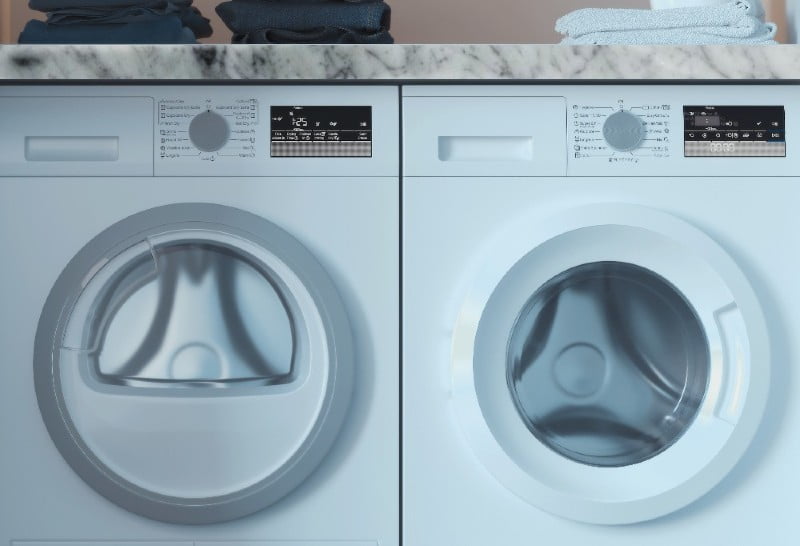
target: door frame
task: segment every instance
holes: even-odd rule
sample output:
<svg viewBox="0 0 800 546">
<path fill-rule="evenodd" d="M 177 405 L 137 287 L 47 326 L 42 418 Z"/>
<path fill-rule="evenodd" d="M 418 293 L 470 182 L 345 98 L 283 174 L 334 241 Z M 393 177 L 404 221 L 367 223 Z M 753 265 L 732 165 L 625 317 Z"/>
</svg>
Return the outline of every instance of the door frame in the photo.
<svg viewBox="0 0 800 546">
<path fill-rule="evenodd" d="M 706 234 L 671 214 L 635 205 L 611 203 L 579 207 L 548 218 L 523 218 L 482 259 L 483 269 L 475 276 L 454 328 L 451 357 L 453 397 L 458 422 L 475 454 L 498 481 L 529 503 L 560 516 L 584 522 L 607 524 L 633 523 L 662 516 L 692 502 L 720 482 L 742 456 L 758 428 L 766 404 L 770 378 L 769 342 L 766 325 L 758 299 L 743 273 L 726 252 Z M 619 467 L 596 467 L 572 461 L 547 448 L 532 435 L 515 408 L 506 378 L 505 366 L 497 366 L 498 358 L 504 363 L 511 329 L 524 305 L 539 286 L 571 266 L 603 260 L 628 262 L 650 269 L 676 286 L 701 319 L 710 345 L 710 382 L 695 420 L 672 446 L 642 463 Z M 718 323 L 720 309 L 729 311 L 724 324 Z"/>
</svg>

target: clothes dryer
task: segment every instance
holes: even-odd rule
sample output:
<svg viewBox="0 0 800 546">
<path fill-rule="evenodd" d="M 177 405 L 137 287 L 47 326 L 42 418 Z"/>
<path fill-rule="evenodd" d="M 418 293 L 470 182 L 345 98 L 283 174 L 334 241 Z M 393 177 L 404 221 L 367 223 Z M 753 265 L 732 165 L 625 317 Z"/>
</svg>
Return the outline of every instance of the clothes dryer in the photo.
<svg viewBox="0 0 800 546">
<path fill-rule="evenodd" d="M 398 495 L 398 90 L 390 86 L 209 86 L 172 85 L 30 86 L 8 85 L 0 88 L 0 251 L 5 258 L 2 273 L 0 408 L 3 447 L 0 453 L 0 542 L 15 544 L 235 544 L 242 541 L 309 546 L 398 544 Z"/>
</svg>

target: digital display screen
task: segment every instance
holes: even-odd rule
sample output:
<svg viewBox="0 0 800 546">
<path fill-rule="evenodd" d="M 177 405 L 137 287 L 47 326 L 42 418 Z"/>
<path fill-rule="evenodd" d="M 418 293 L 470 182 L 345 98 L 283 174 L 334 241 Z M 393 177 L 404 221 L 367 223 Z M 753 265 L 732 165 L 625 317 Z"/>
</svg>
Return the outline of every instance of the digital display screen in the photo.
<svg viewBox="0 0 800 546">
<path fill-rule="evenodd" d="M 694 126 L 699 127 L 718 126 L 722 119 L 718 116 L 707 116 L 695 116 L 694 121 Z"/>
<path fill-rule="evenodd" d="M 272 106 L 270 111 L 271 119 L 271 144 L 270 153 L 271 157 L 372 157 L 372 106 Z"/>
<path fill-rule="evenodd" d="M 786 139 L 785 110 L 784 106 L 704 106 L 684 106 L 684 157 L 786 157 Z"/>
</svg>

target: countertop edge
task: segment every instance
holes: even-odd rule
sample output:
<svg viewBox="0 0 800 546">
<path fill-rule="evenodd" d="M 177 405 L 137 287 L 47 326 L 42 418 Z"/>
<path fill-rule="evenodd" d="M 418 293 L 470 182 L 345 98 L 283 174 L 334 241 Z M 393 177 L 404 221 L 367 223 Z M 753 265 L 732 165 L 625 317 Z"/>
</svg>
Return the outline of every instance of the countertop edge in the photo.
<svg viewBox="0 0 800 546">
<path fill-rule="evenodd" d="M 519 44 L 400 44 L 396 45 L 87 45 L 0 45 L 0 83 L 54 81 L 61 82 L 140 80 L 163 80 L 184 82 L 230 81 L 311 82 L 440 82 L 487 80 L 499 82 L 586 80 L 694 80 L 705 81 L 734 80 L 800 80 L 800 45 L 741 46 L 577 46 Z"/>
</svg>

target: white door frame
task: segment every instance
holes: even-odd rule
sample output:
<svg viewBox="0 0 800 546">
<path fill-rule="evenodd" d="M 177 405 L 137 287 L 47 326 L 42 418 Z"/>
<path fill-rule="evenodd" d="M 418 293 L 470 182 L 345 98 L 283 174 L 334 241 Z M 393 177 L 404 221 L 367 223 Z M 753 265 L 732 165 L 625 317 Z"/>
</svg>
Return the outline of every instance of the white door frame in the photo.
<svg viewBox="0 0 800 546">
<path fill-rule="evenodd" d="M 475 278 L 454 329 L 452 353 L 453 400 L 460 425 L 476 455 L 500 483 L 530 503 L 552 513 L 584 522 L 611 524 L 630 523 L 655 518 L 681 508 L 707 492 L 726 475 L 743 454 L 757 430 L 766 404 L 770 373 L 768 334 L 760 305 L 746 278 L 725 251 L 704 233 L 676 217 L 644 207 L 620 204 L 603 204 L 574 209 L 548 219 L 524 220 L 483 258 L 484 268 Z M 544 445 L 532 435 L 517 412 L 507 382 L 505 366 L 508 338 L 517 316 L 534 291 L 552 277 L 573 266 L 596 261 L 630 262 L 656 272 L 682 292 L 701 320 L 710 344 L 710 381 L 696 419 L 672 446 L 642 463 L 618 467 L 596 467 L 569 460 Z"/>
</svg>

